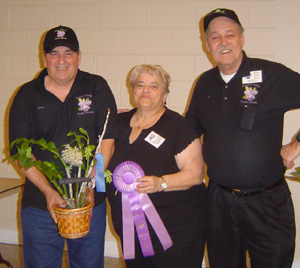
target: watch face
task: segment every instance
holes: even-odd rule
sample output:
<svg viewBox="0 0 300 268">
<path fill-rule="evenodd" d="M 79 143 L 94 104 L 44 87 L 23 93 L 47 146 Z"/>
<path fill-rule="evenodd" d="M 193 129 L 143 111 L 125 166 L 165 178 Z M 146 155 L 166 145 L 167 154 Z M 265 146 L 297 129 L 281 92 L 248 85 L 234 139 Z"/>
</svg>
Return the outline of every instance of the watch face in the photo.
<svg viewBox="0 0 300 268">
<path fill-rule="evenodd" d="M 163 190 L 167 188 L 167 184 L 165 182 L 161 184 L 161 186 Z"/>
<path fill-rule="evenodd" d="M 296 139 L 299 143 L 300 141 L 300 132 L 298 135 L 297 133 Z"/>
</svg>

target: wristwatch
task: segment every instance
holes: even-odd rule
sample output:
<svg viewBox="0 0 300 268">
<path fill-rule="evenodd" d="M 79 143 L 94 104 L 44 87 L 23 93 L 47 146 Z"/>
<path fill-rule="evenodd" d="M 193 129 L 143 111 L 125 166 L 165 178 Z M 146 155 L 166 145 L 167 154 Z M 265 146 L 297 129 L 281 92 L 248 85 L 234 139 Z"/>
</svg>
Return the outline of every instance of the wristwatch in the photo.
<svg viewBox="0 0 300 268">
<path fill-rule="evenodd" d="M 167 187 L 167 184 L 164 178 L 161 176 L 162 180 L 161 187 L 163 192 Z"/>
<path fill-rule="evenodd" d="M 300 133 L 298 133 L 296 137 L 296 139 L 300 144 Z"/>
</svg>

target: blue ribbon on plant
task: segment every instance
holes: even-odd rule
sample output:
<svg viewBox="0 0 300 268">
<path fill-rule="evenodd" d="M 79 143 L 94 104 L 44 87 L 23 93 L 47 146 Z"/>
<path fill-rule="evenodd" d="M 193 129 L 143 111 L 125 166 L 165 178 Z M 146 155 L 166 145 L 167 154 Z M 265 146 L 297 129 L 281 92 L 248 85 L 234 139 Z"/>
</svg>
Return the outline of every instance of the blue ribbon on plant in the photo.
<svg viewBox="0 0 300 268">
<path fill-rule="evenodd" d="M 95 166 L 96 186 L 96 191 L 99 192 L 104 192 L 106 191 L 105 182 L 104 166 L 104 162 L 103 155 L 99 152 L 95 154 L 96 162 Z"/>
<path fill-rule="evenodd" d="M 104 135 L 106 131 L 106 128 L 108 121 L 110 113 L 110 109 L 108 109 L 108 110 L 102 133 L 99 137 L 98 145 L 96 149 L 95 156 L 96 161 L 95 168 L 95 177 L 96 191 L 99 192 L 104 192 L 106 191 L 105 180 L 104 161 L 103 155 L 101 154 L 100 149 L 101 143 L 103 139 Z"/>
</svg>

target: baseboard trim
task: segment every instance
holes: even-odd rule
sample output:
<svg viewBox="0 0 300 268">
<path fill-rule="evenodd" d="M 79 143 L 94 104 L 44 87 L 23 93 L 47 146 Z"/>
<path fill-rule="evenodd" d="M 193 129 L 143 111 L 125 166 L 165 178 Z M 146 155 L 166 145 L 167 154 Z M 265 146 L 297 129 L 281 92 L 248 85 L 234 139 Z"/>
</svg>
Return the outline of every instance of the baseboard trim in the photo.
<svg viewBox="0 0 300 268">
<path fill-rule="evenodd" d="M 0 229 L 0 243 L 2 243 L 18 245 L 22 244 L 22 240 L 20 235 L 18 231 L 14 230 L 4 229 Z M 105 244 L 105 256 L 110 257 L 117 258 L 121 257 L 120 250 L 120 249 L 117 242 L 113 241 L 106 241 Z"/>
<path fill-rule="evenodd" d="M 14 230 L 4 229 L 0 229 L 0 243 L 14 244 L 16 245 L 21 244 L 21 242 L 19 238 L 19 234 L 18 231 Z"/>
<path fill-rule="evenodd" d="M 18 231 L 14 230 L 4 229 L 0 229 L 0 243 L 13 244 L 15 245 L 22 244 L 22 242 Z M 122 257 L 121 249 L 120 248 L 119 244 L 115 241 L 106 241 L 105 244 L 105 251 L 104 255 L 107 257 L 118 258 Z M 294 260 L 292 268 L 300 268 L 300 260 Z M 205 266 L 205 262 L 203 262 L 203 268 L 209 268 L 209 266 Z"/>
<path fill-rule="evenodd" d="M 120 249 L 117 242 L 113 241 L 105 241 L 105 250 L 104 255 L 107 257 L 117 258 L 121 258 L 122 257 L 122 253 L 120 253 Z"/>
<path fill-rule="evenodd" d="M 294 260 L 292 268 L 300 268 L 300 260 Z"/>
</svg>

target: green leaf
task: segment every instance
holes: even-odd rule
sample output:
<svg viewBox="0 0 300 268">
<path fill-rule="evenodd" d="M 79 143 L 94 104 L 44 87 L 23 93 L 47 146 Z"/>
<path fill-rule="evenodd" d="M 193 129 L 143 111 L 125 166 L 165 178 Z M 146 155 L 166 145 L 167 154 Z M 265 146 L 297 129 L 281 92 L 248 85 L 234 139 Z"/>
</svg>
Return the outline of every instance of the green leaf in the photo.
<svg viewBox="0 0 300 268">
<path fill-rule="evenodd" d="M 84 147 L 84 143 L 83 143 L 79 141 L 78 140 L 78 145 L 81 149 L 82 148 Z"/>
<path fill-rule="evenodd" d="M 25 141 L 21 144 L 20 148 L 24 150 L 26 150 L 30 144 L 30 142 L 29 141 Z"/>
<path fill-rule="evenodd" d="M 40 146 L 46 146 L 47 143 L 45 139 L 41 138 L 41 139 L 35 142 L 35 144 L 36 144 Z"/>
<path fill-rule="evenodd" d="M 25 154 L 27 158 L 31 157 L 32 152 L 32 148 L 31 147 L 27 147 L 29 148 L 26 148 Z"/>
<path fill-rule="evenodd" d="M 58 170 L 60 166 L 59 164 L 53 162 L 43 161 L 38 160 L 34 162 L 34 164 L 47 178 L 51 181 L 52 179 L 57 177 Z"/>
<path fill-rule="evenodd" d="M 83 162 L 82 161 L 81 168 L 84 172 L 86 169 L 85 163 Z"/>
<path fill-rule="evenodd" d="M 24 155 L 20 155 L 18 158 L 18 161 L 21 167 L 25 167 L 25 164 L 28 158 Z"/>
<path fill-rule="evenodd" d="M 112 181 L 112 174 L 110 170 L 105 170 L 104 175 L 107 183 L 111 183 Z"/>
<path fill-rule="evenodd" d="M 26 151 L 27 148 L 23 148 L 17 147 L 18 154 L 21 155 L 26 156 L 27 149 Z"/>
<path fill-rule="evenodd" d="M 68 131 L 70 132 L 66 135 L 69 136 L 75 136 L 78 135 L 74 132 L 72 131 Z"/>
<path fill-rule="evenodd" d="M 48 150 L 54 150 L 55 151 L 57 149 L 54 143 L 55 142 L 50 141 L 52 142 L 48 142 L 47 145 Z"/>
<path fill-rule="evenodd" d="M 27 169 L 27 170 L 31 168 L 33 165 L 33 160 L 32 158 L 28 158 L 25 156 L 22 155 L 18 157 L 19 158 L 15 160 L 18 160 L 20 167 L 23 168 L 23 167 Z"/>
<path fill-rule="evenodd" d="M 88 134 L 88 132 L 82 128 L 79 128 L 79 132 L 83 134 L 84 135 L 86 136 L 84 137 L 89 137 Z"/>
<path fill-rule="evenodd" d="M 82 150 L 83 157 L 88 158 L 93 156 L 93 151 L 95 148 L 95 146 L 94 145 L 90 145 L 86 147 Z"/>
<path fill-rule="evenodd" d="M 11 142 L 10 146 L 10 150 L 15 144 L 18 144 L 23 141 L 27 141 L 27 139 L 25 138 L 20 138 L 18 139 L 17 139 Z"/>
<path fill-rule="evenodd" d="M 17 156 L 15 155 L 11 155 L 13 156 L 8 157 L 7 161 L 8 159 L 8 161 L 13 160 L 14 162 L 17 158 Z"/>
</svg>

